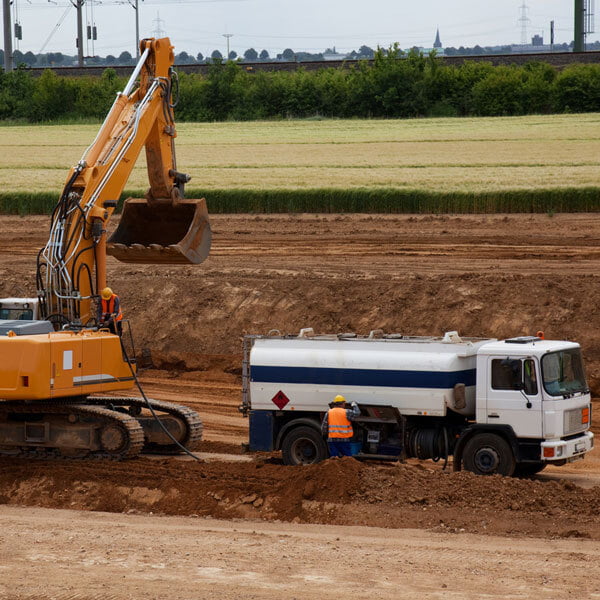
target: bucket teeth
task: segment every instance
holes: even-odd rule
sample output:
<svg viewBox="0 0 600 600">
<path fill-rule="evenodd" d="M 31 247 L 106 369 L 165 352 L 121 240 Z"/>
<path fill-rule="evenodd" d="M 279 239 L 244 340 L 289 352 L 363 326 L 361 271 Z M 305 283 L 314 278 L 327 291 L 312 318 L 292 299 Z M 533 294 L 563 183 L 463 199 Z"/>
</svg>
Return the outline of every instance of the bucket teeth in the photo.
<svg viewBox="0 0 600 600">
<path fill-rule="evenodd" d="M 121 244 L 112 244 L 108 253 L 123 262 L 134 262 L 151 264 L 158 263 L 188 263 L 190 262 L 182 253 L 181 249 L 176 245 L 162 246 L 157 244 L 153 244 L 146 246 L 139 244 L 133 244 L 129 246 Z"/>
</svg>

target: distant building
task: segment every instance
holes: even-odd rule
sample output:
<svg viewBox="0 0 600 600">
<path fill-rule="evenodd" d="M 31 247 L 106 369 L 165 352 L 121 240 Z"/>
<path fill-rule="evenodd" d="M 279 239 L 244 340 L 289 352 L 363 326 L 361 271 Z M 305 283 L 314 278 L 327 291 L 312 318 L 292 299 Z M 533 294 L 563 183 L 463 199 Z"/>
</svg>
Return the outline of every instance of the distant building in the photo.
<svg viewBox="0 0 600 600">
<path fill-rule="evenodd" d="M 419 46 L 414 46 L 412 49 L 417 51 L 425 55 L 429 54 L 434 50 L 437 56 L 443 56 L 445 55 L 443 47 L 441 41 L 439 31 L 439 27 L 436 31 L 435 41 L 434 42 L 433 47 L 428 48 Z"/>
<path fill-rule="evenodd" d="M 534 46 L 542 46 L 544 45 L 543 40 L 543 36 L 537 35 L 538 34 L 534 35 L 531 41 L 531 45 Z"/>
<path fill-rule="evenodd" d="M 533 53 L 552 52 L 552 46 L 548 44 L 544 44 L 543 36 L 535 34 L 531 39 L 531 44 L 521 45 L 511 45 L 511 52 L 520 54 L 525 53 Z"/>
<path fill-rule="evenodd" d="M 323 60 L 330 61 L 341 61 L 347 59 L 347 54 L 338 53 L 336 50 L 335 45 L 332 49 L 328 48 L 323 54 Z"/>
</svg>

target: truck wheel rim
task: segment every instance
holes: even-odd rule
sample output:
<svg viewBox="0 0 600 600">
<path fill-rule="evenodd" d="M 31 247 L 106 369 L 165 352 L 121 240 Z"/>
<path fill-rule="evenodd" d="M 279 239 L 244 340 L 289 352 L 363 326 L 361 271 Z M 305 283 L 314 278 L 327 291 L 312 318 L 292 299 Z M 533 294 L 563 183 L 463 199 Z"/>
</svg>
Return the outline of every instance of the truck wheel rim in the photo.
<svg viewBox="0 0 600 600">
<path fill-rule="evenodd" d="M 315 461 L 317 453 L 315 445 L 313 442 L 307 439 L 298 439 L 292 444 L 291 453 L 295 460 L 296 464 L 311 464 Z"/>
<path fill-rule="evenodd" d="M 496 471 L 500 462 L 500 458 L 496 450 L 491 447 L 484 447 L 477 450 L 474 457 L 475 465 L 480 472 L 485 473 L 492 473 Z"/>
</svg>

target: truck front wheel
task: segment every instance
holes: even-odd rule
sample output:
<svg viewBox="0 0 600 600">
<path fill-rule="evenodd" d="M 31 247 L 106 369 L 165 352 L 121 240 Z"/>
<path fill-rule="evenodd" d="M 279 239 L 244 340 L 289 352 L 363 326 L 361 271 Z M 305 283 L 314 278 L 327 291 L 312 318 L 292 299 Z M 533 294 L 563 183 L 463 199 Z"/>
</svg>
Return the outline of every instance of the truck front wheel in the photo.
<svg viewBox="0 0 600 600">
<path fill-rule="evenodd" d="M 515 470 L 516 461 L 509 444 L 501 437 L 497 435 L 488 433 L 482 433 L 474 436 L 466 443 L 463 454 L 463 462 L 465 469 L 480 475 L 484 475 L 499 474 L 505 476 L 512 476 Z"/>
<path fill-rule="evenodd" d="M 305 426 L 301 426 L 293 429 L 285 435 L 281 446 L 284 465 L 304 465 L 317 463 L 327 458 L 328 454 L 328 450 L 325 442 L 317 430 L 311 427 Z"/>
</svg>

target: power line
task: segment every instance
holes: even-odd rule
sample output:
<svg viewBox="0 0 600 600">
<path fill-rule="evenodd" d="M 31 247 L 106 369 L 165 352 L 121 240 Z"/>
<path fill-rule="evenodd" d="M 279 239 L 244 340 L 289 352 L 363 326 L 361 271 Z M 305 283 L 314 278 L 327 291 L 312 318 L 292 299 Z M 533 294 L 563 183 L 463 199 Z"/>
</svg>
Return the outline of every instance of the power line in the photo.
<svg viewBox="0 0 600 600">
<path fill-rule="evenodd" d="M 68 5 L 57 23 L 45 41 L 38 53 L 38 54 L 42 54 L 50 41 L 54 35 L 58 30 L 62 24 L 72 7 L 72 5 Z"/>
</svg>

